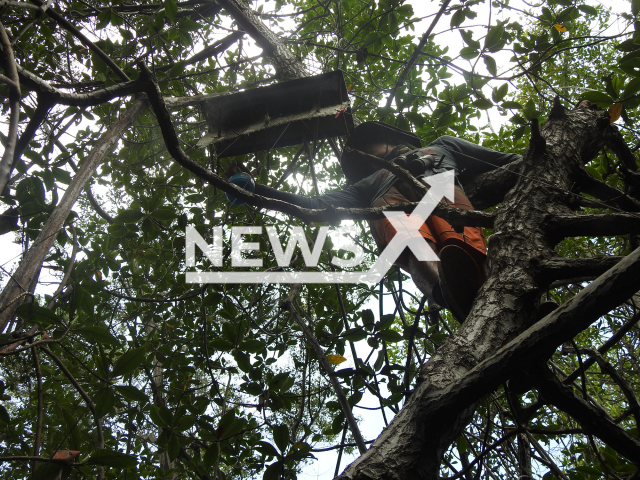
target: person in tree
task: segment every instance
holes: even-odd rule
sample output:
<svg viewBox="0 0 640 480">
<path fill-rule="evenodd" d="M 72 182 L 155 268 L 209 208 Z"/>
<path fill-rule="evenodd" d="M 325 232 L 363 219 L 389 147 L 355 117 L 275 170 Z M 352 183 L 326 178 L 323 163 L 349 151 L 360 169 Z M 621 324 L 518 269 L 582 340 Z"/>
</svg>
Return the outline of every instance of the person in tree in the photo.
<svg viewBox="0 0 640 480">
<path fill-rule="evenodd" d="M 346 142 L 340 163 L 349 184 L 346 188 L 313 197 L 308 197 L 285 192 L 260 184 L 255 185 L 255 194 L 282 200 L 309 209 L 322 209 L 330 205 L 348 208 L 367 208 L 422 200 L 412 187 L 386 169 L 376 166 L 367 156 L 371 155 L 394 162 L 410 171 L 416 178 L 421 179 L 450 170 L 457 174 L 453 203 L 443 197 L 442 202 L 453 207 L 470 210 L 474 209 L 460 185 L 461 180 L 520 159 L 521 155 L 501 153 L 452 136 L 442 136 L 426 147 L 422 147 L 420 139 L 416 135 L 380 122 L 366 122 L 357 126 Z M 476 294 L 487 277 L 486 246 L 481 227 L 466 227 L 460 234 L 445 220 L 432 214 L 427 220 L 408 229 L 423 237 L 441 261 L 419 261 L 409 249 L 405 250 L 395 263 L 410 274 L 417 287 L 432 301 L 449 309 L 459 322 L 463 322 L 469 312 Z M 377 246 L 382 251 L 397 232 L 387 218 L 368 222 Z M 226 173 L 230 176 L 244 169 L 241 165 L 234 163 Z"/>
</svg>

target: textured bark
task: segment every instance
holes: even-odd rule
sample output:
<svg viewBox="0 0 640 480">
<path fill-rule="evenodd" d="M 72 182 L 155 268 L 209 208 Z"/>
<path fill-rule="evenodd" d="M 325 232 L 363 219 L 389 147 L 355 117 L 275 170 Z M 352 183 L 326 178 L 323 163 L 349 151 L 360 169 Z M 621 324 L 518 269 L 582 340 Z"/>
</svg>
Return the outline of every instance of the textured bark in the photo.
<svg viewBox="0 0 640 480">
<path fill-rule="evenodd" d="M 547 354 L 567 336 L 555 333 L 546 339 L 550 343 L 545 350 L 538 343 L 535 350 L 525 341 L 514 345 L 508 343 L 535 322 L 540 292 L 536 265 L 558 256 L 553 251 L 554 235 L 548 228 L 551 218 L 572 215 L 570 191 L 586 162 L 600 149 L 611 129 L 606 113 L 585 104 L 568 113 L 555 114 L 543 127 L 522 160 L 522 174 L 495 214 L 494 233 L 489 239 L 490 277 L 480 291 L 469 316 L 458 332 L 443 344 L 421 371 L 421 381 L 403 409 L 367 452 L 347 468 L 339 478 L 346 479 L 433 479 L 438 477 L 442 455 L 468 422 L 473 411 L 468 406 L 508 376 L 519 363 L 528 361 L 521 352 Z M 604 292 L 594 292 L 572 299 L 573 307 L 569 313 L 563 308 L 549 316 L 557 319 L 566 314 L 572 319 L 586 313 L 591 322 L 605 306 L 612 309 L 611 301 L 624 301 L 618 295 L 631 295 L 633 291 L 618 292 L 606 305 L 598 305 L 597 311 L 593 311 L 593 295 L 601 296 Z M 485 370 L 491 357 L 492 381 L 473 379 L 468 373 L 481 367 Z M 513 349 L 509 355 L 501 348 L 508 344 Z M 586 328 L 590 323 L 581 323 L 580 328 Z M 627 285 L 632 289 L 638 285 Z"/>
<path fill-rule="evenodd" d="M 523 161 L 519 160 L 506 165 L 502 168 L 495 169 L 471 179 L 460 179 L 464 187 L 465 193 L 476 209 L 485 209 L 494 206 L 503 201 L 505 196 L 515 185 L 523 166 Z"/>
<path fill-rule="evenodd" d="M 279 37 L 272 32 L 253 12 L 250 8 L 240 1 L 232 0 L 217 0 L 217 3 L 223 7 L 235 20 L 241 28 L 249 34 L 263 50 L 265 55 L 273 66 L 280 81 L 285 81 L 309 76 L 300 59 L 293 54 L 286 46 Z"/>
</svg>

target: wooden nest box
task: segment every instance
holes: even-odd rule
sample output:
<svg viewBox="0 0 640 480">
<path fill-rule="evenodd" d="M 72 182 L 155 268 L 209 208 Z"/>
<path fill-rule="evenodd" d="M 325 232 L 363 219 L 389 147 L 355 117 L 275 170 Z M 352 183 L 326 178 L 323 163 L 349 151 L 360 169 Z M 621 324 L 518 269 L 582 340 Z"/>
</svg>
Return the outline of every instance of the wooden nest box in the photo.
<svg viewBox="0 0 640 480">
<path fill-rule="evenodd" d="M 202 103 L 208 126 L 208 133 L 198 141 L 198 147 L 213 146 L 218 157 L 227 157 L 257 152 L 350 134 L 354 128 L 347 91 L 342 71 L 336 71 L 213 98 Z"/>
</svg>

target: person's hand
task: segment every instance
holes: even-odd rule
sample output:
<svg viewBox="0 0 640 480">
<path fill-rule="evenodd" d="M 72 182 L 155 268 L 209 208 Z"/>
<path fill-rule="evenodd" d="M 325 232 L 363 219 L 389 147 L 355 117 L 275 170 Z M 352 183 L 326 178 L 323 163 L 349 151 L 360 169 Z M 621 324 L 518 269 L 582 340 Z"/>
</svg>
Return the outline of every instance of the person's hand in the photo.
<svg viewBox="0 0 640 480">
<path fill-rule="evenodd" d="M 229 178 L 238 173 L 243 172 L 248 174 L 251 175 L 251 174 L 249 170 L 243 163 L 239 162 L 232 162 L 225 172 L 226 178 Z"/>
</svg>

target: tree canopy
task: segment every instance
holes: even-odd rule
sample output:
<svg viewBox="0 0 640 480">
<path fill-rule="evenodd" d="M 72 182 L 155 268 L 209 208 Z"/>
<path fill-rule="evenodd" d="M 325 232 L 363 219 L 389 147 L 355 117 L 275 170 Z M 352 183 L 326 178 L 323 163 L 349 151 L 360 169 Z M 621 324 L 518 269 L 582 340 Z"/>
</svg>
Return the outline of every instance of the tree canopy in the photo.
<svg viewBox="0 0 640 480">
<path fill-rule="evenodd" d="M 640 311 L 640 194 L 638 110 L 640 94 L 640 0 L 617 12 L 587 0 L 500 1 L 305 0 L 65 1 L 0 1 L 0 45 L 2 49 L 3 153 L 0 163 L 0 234 L 21 249 L 20 259 L 3 261 L 0 303 L 0 468 L 3 478 L 292 479 L 328 451 L 338 452 L 334 476 L 345 479 L 527 478 L 562 479 L 639 479 Z M 207 133 L 206 100 L 335 70 L 343 71 L 350 101 L 354 121 L 379 120 L 416 133 L 425 145 L 443 135 L 454 135 L 500 151 L 524 154 L 522 160 L 465 181 L 464 188 L 478 210 L 467 214 L 440 206 L 438 213 L 456 225 L 483 226 L 487 237 L 491 272 L 463 326 L 446 310 L 419 295 L 407 275 L 395 267 L 376 285 L 195 284 L 184 281 L 187 271 L 230 271 L 230 226 L 270 226 L 284 245 L 295 226 L 312 240 L 323 225 L 351 221 L 365 256 L 363 270 L 374 263 L 378 252 L 364 220 L 382 217 L 380 209 L 310 211 L 237 189 L 224 175 L 232 161 L 244 162 L 259 183 L 311 196 L 346 185 L 338 160 L 345 138 L 338 137 L 232 157 L 197 143 Z M 224 240 L 222 266 L 197 253 L 195 268 L 186 262 L 188 227 L 212 244 L 218 226 Z M 339 242 L 327 241 L 315 270 L 333 271 L 333 257 L 350 258 Z M 260 244 L 264 271 L 280 269 L 266 233 L 251 237 Z M 380 423 L 378 439 L 361 434 L 363 422 Z M 295 250 L 290 266 L 295 272 L 305 270 L 304 254 Z M 245 206 L 230 205 L 226 192 L 247 200 Z M 344 455 L 360 456 L 348 467 Z"/>
</svg>

